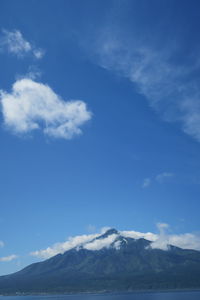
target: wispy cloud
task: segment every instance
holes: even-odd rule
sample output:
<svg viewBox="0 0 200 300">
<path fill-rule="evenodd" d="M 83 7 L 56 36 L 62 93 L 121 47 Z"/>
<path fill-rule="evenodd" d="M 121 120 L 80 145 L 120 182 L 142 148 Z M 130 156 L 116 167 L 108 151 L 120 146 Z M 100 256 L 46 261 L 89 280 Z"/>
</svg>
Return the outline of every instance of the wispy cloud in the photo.
<svg viewBox="0 0 200 300">
<path fill-rule="evenodd" d="M 155 182 L 162 184 L 163 183 L 168 179 L 174 176 L 174 174 L 170 172 L 165 172 L 161 173 L 151 178 L 145 178 L 142 184 L 142 188 L 146 188 L 150 187 L 151 184 Z"/>
<path fill-rule="evenodd" d="M 91 233 L 96 231 L 96 226 L 91 224 L 90 224 L 86 227 L 87 231 Z"/>
<path fill-rule="evenodd" d="M 38 59 L 40 59 L 44 56 L 45 52 L 43 49 L 34 49 L 33 52 L 34 56 Z"/>
<path fill-rule="evenodd" d="M 82 132 L 80 128 L 83 124 L 91 118 L 91 114 L 87 109 L 86 103 L 80 100 L 65 101 L 59 96 L 47 85 L 31 80 L 33 79 L 25 78 L 16 81 L 13 85 L 11 93 L 7 93 L 6 91 L 0 91 L 0 98 L 5 126 L 13 132 L 19 134 L 24 134 L 32 131 L 38 129 L 42 130 L 44 134 L 56 138 L 70 139 L 77 135 L 81 134 Z"/>
<path fill-rule="evenodd" d="M 117 26 L 117 22 L 115 19 L 114 25 L 109 22 L 98 32 L 92 51 L 95 52 L 95 61 L 103 67 L 129 79 L 140 94 L 144 95 L 153 109 L 162 116 L 163 119 L 169 122 L 177 122 L 181 124 L 182 130 L 200 142 L 200 80 L 197 74 L 200 70 L 200 62 L 198 53 L 193 52 L 190 56 L 182 56 L 180 61 L 179 56 L 181 52 L 181 44 L 175 43 L 164 44 L 160 42 L 160 35 L 154 35 L 154 38 L 141 38 L 146 36 L 146 32 L 141 32 L 140 35 L 135 34 L 134 30 L 130 30 L 120 22 Z M 138 28 L 141 24 L 133 24 Z"/>
<path fill-rule="evenodd" d="M 151 179 L 149 178 L 145 178 L 143 182 L 142 187 L 145 188 L 149 187 L 151 183 Z"/>
<path fill-rule="evenodd" d="M 0 257 L 0 262 L 9 262 L 19 257 L 17 255 L 13 254 L 13 255 L 2 257 Z"/>
<path fill-rule="evenodd" d="M 37 48 L 24 38 L 22 34 L 19 30 L 7 31 L 9 30 L 2 30 L 2 34 L 0 38 L 0 49 L 6 51 L 19 57 L 19 58 L 24 56 L 27 54 L 32 54 L 36 59 L 40 59 L 42 58 L 44 54 L 44 50 L 39 48 Z"/>
<path fill-rule="evenodd" d="M 5 245 L 3 241 L 0 240 L 0 248 L 4 247 L 4 245 Z"/>
<path fill-rule="evenodd" d="M 159 181 L 157 182 L 162 183 L 165 179 L 173 177 L 175 175 L 172 173 L 166 172 L 162 172 L 164 173 L 159 174 L 155 177 L 156 181 Z"/>
</svg>

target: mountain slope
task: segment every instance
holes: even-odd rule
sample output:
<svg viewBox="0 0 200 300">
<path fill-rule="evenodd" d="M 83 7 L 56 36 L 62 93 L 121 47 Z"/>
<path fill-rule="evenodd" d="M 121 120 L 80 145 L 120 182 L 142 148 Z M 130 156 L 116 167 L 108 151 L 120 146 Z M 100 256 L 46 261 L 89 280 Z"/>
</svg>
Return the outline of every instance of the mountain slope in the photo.
<svg viewBox="0 0 200 300">
<path fill-rule="evenodd" d="M 127 238 L 120 236 L 116 230 L 112 229 L 94 239 L 92 243 L 96 245 L 109 239 L 110 243 L 98 250 L 88 250 L 82 246 L 69 250 L 62 254 L 59 254 L 45 261 L 33 264 L 16 273 L 9 275 L 0 277 L 0 294 L 7 293 L 25 292 L 29 293 L 36 292 L 72 292 L 113 291 L 141 289 L 157 289 L 196 288 L 200 288 L 200 252 L 193 250 L 186 250 L 171 246 L 167 251 L 151 248 L 151 242 L 142 238 L 140 239 Z"/>
</svg>

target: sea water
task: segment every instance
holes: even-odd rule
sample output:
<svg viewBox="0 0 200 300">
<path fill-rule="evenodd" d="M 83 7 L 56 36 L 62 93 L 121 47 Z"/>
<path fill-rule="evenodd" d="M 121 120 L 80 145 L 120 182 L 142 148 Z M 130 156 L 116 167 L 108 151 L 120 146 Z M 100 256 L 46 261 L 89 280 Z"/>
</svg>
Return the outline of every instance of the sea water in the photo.
<svg viewBox="0 0 200 300">
<path fill-rule="evenodd" d="M 29 296 L 0 296 L 0 300 L 200 300 L 200 292 L 195 291 L 193 292 L 167 292 L 157 293 L 159 292 L 153 293 L 140 293 L 118 294 L 92 294 L 66 295 L 61 295 Z"/>
</svg>

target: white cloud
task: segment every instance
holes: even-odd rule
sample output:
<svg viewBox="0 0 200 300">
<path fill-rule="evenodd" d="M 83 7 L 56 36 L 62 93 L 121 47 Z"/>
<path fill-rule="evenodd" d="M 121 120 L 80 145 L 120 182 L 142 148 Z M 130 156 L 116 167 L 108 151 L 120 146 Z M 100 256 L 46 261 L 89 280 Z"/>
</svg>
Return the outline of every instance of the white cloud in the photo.
<svg viewBox="0 0 200 300">
<path fill-rule="evenodd" d="M 118 236 L 118 234 L 113 234 L 101 239 L 97 239 L 88 243 L 87 243 L 82 247 L 88 250 L 99 250 L 103 248 L 109 248 L 114 241 L 115 241 Z"/>
<path fill-rule="evenodd" d="M 0 248 L 4 247 L 4 245 L 5 245 L 3 241 L 0 240 Z"/>
<path fill-rule="evenodd" d="M 143 182 L 142 187 L 145 188 L 149 187 L 151 183 L 151 179 L 149 178 L 145 178 Z"/>
<path fill-rule="evenodd" d="M 38 48 L 38 49 L 34 47 L 31 43 L 24 39 L 23 35 L 22 34 L 19 30 L 7 31 L 9 30 L 2 30 L 2 34 L 3 33 L 0 39 L 0 49 L 5 50 L 6 50 L 10 53 L 17 55 L 18 57 L 22 57 L 27 54 L 30 53 L 37 59 L 43 58 L 44 52 L 43 50 Z"/>
<path fill-rule="evenodd" d="M 143 39 L 137 34 L 130 36 L 126 30 L 117 26 L 116 21 L 115 25 L 109 24 L 104 27 L 99 34 L 94 47 L 95 59 L 98 57 L 98 63 L 106 69 L 111 70 L 128 78 L 134 85 L 138 92 L 146 97 L 151 107 L 163 117 L 163 119 L 169 122 L 178 122 L 182 125 L 182 130 L 200 142 L 200 82 L 199 78 L 195 73 L 199 72 L 200 68 L 200 63 L 198 53 L 192 53 L 191 57 L 185 56 L 184 60 L 180 62 L 174 59 L 181 50 L 181 45 L 176 44 L 160 45 L 159 40 L 153 39 Z"/>
<path fill-rule="evenodd" d="M 169 225 L 165 223 L 158 223 L 157 225 L 159 232 L 156 239 L 152 244 L 151 242 L 151 248 L 156 248 L 164 250 L 168 250 L 169 245 L 171 245 L 185 249 L 191 249 L 200 251 L 200 234 L 189 233 L 179 234 L 168 234 L 167 230 L 169 227 Z"/>
<path fill-rule="evenodd" d="M 17 258 L 18 256 L 14 254 L 13 255 L 2 257 L 0 257 L 0 262 L 9 262 Z"/>
<path fill-rule="evenodd" d="M 149 232 L 145 233 L 134 231 L 120 231 L 120 233 L 123 237 L 128 238 L 138 239 L 142 238 L 146 239 L 150 241 L 155 241 L 157 239 L 157 235 L 153 233 Z"/>
<path fill-rule="evenodd" d="M 151 248 L 156 249 L 154 248 L 165 250 L 167 250 L 169 245 L 171 245 L 185 249 L 190 249 L 199 250 L 200 252 L 200 234 L 189 233 L 179 234 L 168 234 L 167 230 L 169 229 L 169 225 L 165 223 L 158 223 L 157 226 L 159 233 L 157 234 L 149 232 L 145 233 L 134 231 L 120 231 L 121 235 L 128 238 L 132 238 L 136 239 L 143 238 L 152 242 L 151 244 Z"/>
<path fill-rule="evenodd" d="M 154 248 L 165 250 L 169 249 L 168 248 L 169 243 L 170 245 L 168 234 L 167 236 L 166 231 L 169 227 L 169 225 L 165 223 L 159 223 L 158 222 L 157 227 L 159 231 L 159 235 L 158 233 L 156 240 L 151 243 L 151 248 L 156 249 Z"/>
<path fill-rule="evenodd" d="M 185 233 L 185 234 L 176 235 L 172 235 L 168 236 L 169 240 L 169 244 L 174 245 L 181 248 L 186 249 L 190 249 L 199 250 L 200 252 L 200 234 Z"/>
<path fill-rule="evenodd" d="M 38 59 L 41 59 L 44 55 L 45 53 L 43 49 L 37 49 L 33 50 L 33 52 L 34 56 Z"/>
<path fill-rule="evenodd" d="M 30 43 L 24 39 L 20 31 L 16 30 L 12 31 L 3 30 L 3 36 L 1 39 L 1 46 L 7 47 L 8 52 L 13 53 L 17 55 L 22 55 L 26 53 L 31 51 L 32 48 Z"/>
<path fill-rule="evenodd" d="M 45 259 L 49 258 L 57 254 L 62 253 L 69 250 L 75 247 L 78 251 L 81 247 L 92 251 L 97 250 L 99 250 L 105 247 L 107 248 L 111 246 L 112 243 L 114 243 L 114 247 L 119 250 L 120 245 L 119 241 L 117 239 L 120 235 L 124 237 L 128 237 L 136 239 L 143 238 L 145 238 L 151 241 L 154 241 L 157 237 L 157 235 L 147 232 L 149 233 L 142 233 L 134 231 L 120 231 L 119 234 L 112 234 L 107 237 L 99 239 L 94 239 L 105 233 L 111 227 L 105 227 L 100 230 L 100 233 L 95 234 L 83 235 L 79 236 L 71 237 L 66 241 L 62 243 L 57 243 L 52 246 L 45 249 L 35 251 L 30 253 L 30 255 L 38 257 Z"/>
<path fill-rule="evenodd" d="M 27 133 L 37 129 L 41 129 L 45 135 L 51 136 L 57 138 L 71 139 L 73 137 L 82 133 L 80 126 L 82 125 L 91 118 L 91 114 L 87 109 L 85 102 L 78 100 L 65 101 L 59 96 L 47 85 L 31 80 L 33 79 L 25 78 L 16 81 L 13 85 L 11 93 L 8 93 L 4 91 L 0 91 L 0 97 L 4 122 L 7 128 L 18 134 Z"/>
<path fill-rule="evenodd" d="M 95 238 L 99 236 L 101 234 L 91 234 L 89 235 L 83 235 L 72 237 L 68 237 L 70 238 L 66 241 L 62 243 L 57 243 L 52 246 L 42 250 L 35 251 L 30 253 L 31 255 L 36 256 L 42 258 L 48 258 L 60 253 L 64 253 L 64 252 L 69 250 L 73 248 L 77 248 L 81 247 L 84 243 L 87 243 L 91 241 Z"/>
</svg>

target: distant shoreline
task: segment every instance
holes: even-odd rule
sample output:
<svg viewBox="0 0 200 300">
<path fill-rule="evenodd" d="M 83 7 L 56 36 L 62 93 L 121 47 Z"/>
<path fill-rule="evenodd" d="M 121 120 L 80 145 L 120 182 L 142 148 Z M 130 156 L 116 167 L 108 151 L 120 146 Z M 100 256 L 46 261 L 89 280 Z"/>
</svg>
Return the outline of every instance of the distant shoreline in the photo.
<svg viewBox="0 0 200 300">
<path fill-rule="evenodd" d="M 15 297 L 16 296 L 54 296 L 58 295 L 59 296 L 64 295 L 68 296 L 73 295 L 117 295 L 139 294 L 143 294 L 148 293 L 146 294 L 155 293 L 174 293 L 193 292 L 200 292 L 200 288 L 196 289 L 192 288 L 194 289 L 175 289 L 151 290 L 140 290 L 120 291 L 104 291 L 106 290 L 100 291 L 96 291 L 92 292 L 88 291 L 84 292 L 54 292 L 56 293 L 48 292 L 38 292 L 29 293 L 23 292 L 11 293 L 1 294 L 0 297 L 4 297 L 11 296 Z"/>
</svg>

